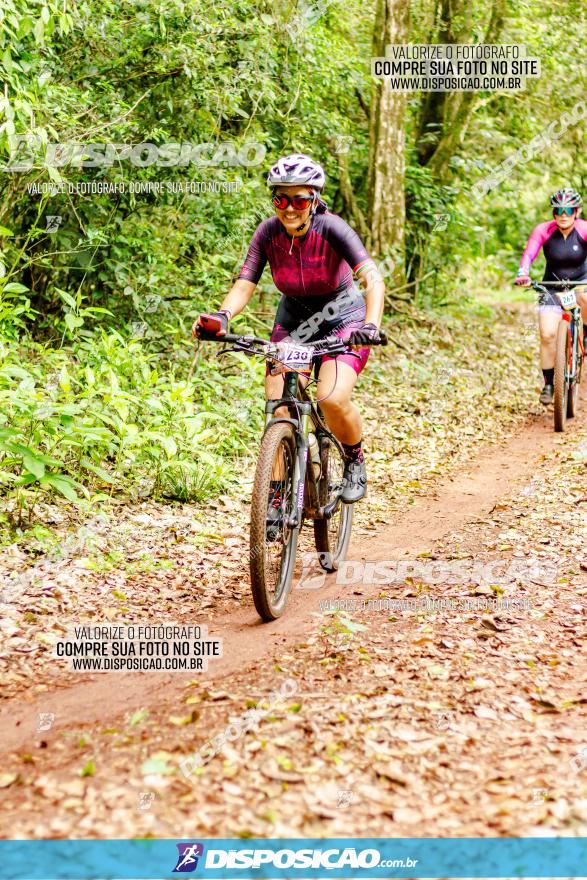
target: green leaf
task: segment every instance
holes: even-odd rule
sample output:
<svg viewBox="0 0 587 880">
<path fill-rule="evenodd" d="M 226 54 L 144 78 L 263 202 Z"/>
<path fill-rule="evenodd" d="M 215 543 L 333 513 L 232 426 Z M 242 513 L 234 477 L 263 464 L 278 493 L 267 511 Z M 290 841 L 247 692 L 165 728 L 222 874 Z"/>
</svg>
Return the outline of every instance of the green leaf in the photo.
<svg viewBox="0 0 587 880">
<path fill-rule="evenodd" d="M 169 766 L 165 760 L 158 758 L 150 758 L 145 760 L 141 766 L 141 771 L 142 775 L 170 775 L 174 772 L 173 768 Z"/>
<path fill-rule="evenodd" d="M 79 502 L 79 497 L 74 490 L 71 479 L 63 475 L 48 474 L 42 477 L 39 482 L 43 485 L 49 485 L 62 495 L 67 499 L 73 502 Z"/>
<path fill-rule="evenodd" d="M 15 282 L 9 282 L 3 287 L 3 292 L 8 292 L 15 293 L 28 292 L 29 288 L 19 283 Z"/>
<path fill-rule="evenodd" d="M 136 726 L 149 715 L 148 710 L 144 708 L 135 712 L 131 717 L 129 722 L 131 726 Z"/>
<path fill-rule="evenodd" d="M 67 313 L 65 316 L 65 322 L 68 329 L 71 332 L 77 328 L 83 326 L 84 322 L 83 318 L 77 316 L 71 313 Z"/>
<path fill-rule="evenodd" d="M 81 310 L 81 314 L 106 314 L 110 316 L 114 317 L 114 313 L 109 310 L 105 308 L 99 307 L 88 307 Z"/>
<path fill-rule="evenodd" d="M 93 777 L 95 773 L 95 765 L 93 760 L 89 760 L 81 771 L 81 776 L 84 777 L 91 776 Z"/>
<path fill-rule="evenodd" d="M 54 166 L 48 166 L 47 170 L 50 178 L 52 181 L 59 184 L 63 182 L 63 178 Z"/>
<path fill-rule="evenodd" d="M 54 458 L 42 454 L 36 450 L 22 444 L 13 441 L 3 442 L 3 444 L 0 438 L 0 445 L 6 450 L 25 459 L 31 459 L 35 461 L 44 463 L 45 465 L 56 466 L 60 466 L 61 462 Z M 34 472 L 32 468 L 28 469 Z"/>
<path fill-rule="evenodd" d="M 38 481 L 34 474 L 26 473 L 14 480 L 14 486 L 22 486 L 29 485 L 32 483 Z"/>
<path fill-rule="evenodd" d="M 162 439 L 162 444 L 168 458 L 174 457 L 177 453 L 177 444 L 172 436 L 164 436 Z"/>
<path fill-rule="evenodd" d="M 38 479 L 41 479 L 45 473 L 45 464 L 33 455 L 25 455 L 23 458 L 23 464 L 24 468 Z"/>
<path fill-rule="evenodd" d="M 80 463 L 83 468 L 91 471 L 101 478 L 101 480 L 109 484 L 115 484 L 116 480 L 105 470 L 92 462 L 87 458 L 82 458 Z"/>
<path fill-rule="evenodd" d="M 61 299 L 72 309 L 76 310 L 76 302 L 74 298 L 67 292 L 60 289 L 56 288 L 56 292 L 60 295 Z"/>
</svg>

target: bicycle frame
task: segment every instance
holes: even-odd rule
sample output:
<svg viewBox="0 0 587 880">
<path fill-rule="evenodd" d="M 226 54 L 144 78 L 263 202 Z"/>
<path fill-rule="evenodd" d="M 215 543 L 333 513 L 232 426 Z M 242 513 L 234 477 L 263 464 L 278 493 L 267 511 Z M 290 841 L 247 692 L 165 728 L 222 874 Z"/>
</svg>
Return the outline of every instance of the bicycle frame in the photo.
<svg viewBox="0 0 587 880">
<path fill-rule="evenodd" d="M 220 337 L 198 332 L 198 338 L 233 345 L 219 354 L 234 352 L 263 357 L 265 361 L 280 364 L 285 371 L 281 396 L 265 402 L 265 426 L 254 480 L 251 504 L 250 557 L 251 589 L 256 609 L 263 620 L 275 620 L 282 614 L 292 585 L 300 529 L 305 518 L 311 518 L 319 564 L 324 571 L 335 571 L 347 552 L 351 532 L 353 515 L 352 501 L 343 502 L 346 485 L 343 447 L 325 424 L 318 400 L 313 400 L 302 377 L 311 377 L 312 369 L 323 357 L 343 354 L 357 344 L 365 344 L 364 334 L 359 334 L 357 343 L 331 335 L 312 344 L 281 345 L 252 336 L 228 333 Z M 387 344 L 386 334 L 380 333 L 378 338 L 365 342 L 369 345 Z M 314 441 L 309 432 L 315 432 L 320 468 L 314 466 Z M 270 553 L 271 545 L 276 545 L 276 553 Z"/>
<path fill-rule="evenodd" d="M 302 522 L 304 510 L 304 493 L 306 480 L 308 476 L 311 493 L 317 501 L 319 496 L 317 483 L 313 467 L 308 468 L 310 421 L 315 429 L 318 441 L 325 436 L 343 453 L 341 444 L 327 427 L 323 419 L 319 406 L 312 401 L 304 387 L 300 390 L 299 381 L 300 372 L 295 371 L 287 371 L 284 376 L 283 397 L 266 401 L 265 410 L 265 433 L 270 425 L 282 422 L 290 423 L 295 431 L 297 448 L 293 479 L 296 488 L 294 505 L 287 522 L 289 528 L 298 528 Z M 233 351 L 251 354 L 263 354 L 263 351 L 252 349 L 255 345 L 267 347 L 267 341 L 254 336 L 227 333 L 222 337 L 206 337 L 207 341 L 234 344 L 235 348 L 225 349 L 221 354 Z M 340 503 L 342 492 L 325 507 L 317 505 L 306 508 L 308 513 L 314 519 L 330 519 Z M 328 340 L 322 340 L 321 354 L 344 353 L 347 343 L 333 336 L 328 347 L 322 345 Z M 274 417 L 275 411 L 283 406 L 290 411 L 290 417 Z M 384 333 L 379 344 L 388 344 Z M 291 411 L 295 409 L 295 416 Z"/>
<path fill-rule="evenodd" d="M 296 528 L 301 525 L 303 508 L 305 478 L 306 474 L 309 444 L 308 439 L 309 429 L 308 424 L 310 415 L 312 411 L 312 403 L 308 401 L 302 401 L 297 397 L 298 379 L 298 374 L 293 372 L 285 373 L 284 382 L 284 394 L 282 398 L 267 400 L 265 408 L 266 419 L 265 424 L 265 431 L 272 424 L 283 422 L 290 423 L 295 429 L 297 444 L 297 452 L 293 480 L 296 487 L 294 505 L 287 522 L 289 528 Z M 294 407 L 298 418 L 273 417 L 274 412 L 282 406 L 287 406 L 289 410 Z"/>
<path fill-rule="evenodd" d="M 288 519 L 288 527 L 295 528 L 300 526 L 304 509 L 304 501 L 306 477 L 308 477 L 314 498 L 318 499 L 318 487 L 313 467 L 308 468 L 309 448 L 308 437 L 312 426 L 316 428 L 317 440 L 322 436 L 326 436 L 337 445 L 340 445 L 334 436 L 325 425 L 319 407 L 309 397 L 305 389 L 301 387 L 301 394 L 297 394 L 300 389 L 298 372 L 286 372 L 284 378 L 284 393 L 281 398 L 267 400 L 265 407 L 265 432 L 271 424 L 282 422 L 290 423 L 295 430 L 297 443 L 297 454 L 294 469 L 294 483 L 296 487 L 294 507 Z M 313 519 L 331 519 L 339 503 L 338 497 L 324 507 L 317 506 L 307 509 Z M 297 418 L 274 417 L 275 411 L 284 405 L 290 410 L 295 409 Z"/>
</svg>

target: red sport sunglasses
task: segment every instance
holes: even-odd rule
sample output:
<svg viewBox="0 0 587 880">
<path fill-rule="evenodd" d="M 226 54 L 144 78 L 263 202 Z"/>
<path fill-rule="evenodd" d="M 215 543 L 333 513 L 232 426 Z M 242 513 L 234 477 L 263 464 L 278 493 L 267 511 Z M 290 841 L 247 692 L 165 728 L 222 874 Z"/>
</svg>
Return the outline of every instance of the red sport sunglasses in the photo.
<svg viewBox="0 0 587 880">
<path fill-rule="evenodd" d="M 280 210 L 285 210 L 290 204 L 296 210 L 304 210 L 309 207 L 315 197 L 302 196 L 302 195 L 291 196 L 276 193 L 272 197 L 272 202 L 275 207 Z"/>
</svg>

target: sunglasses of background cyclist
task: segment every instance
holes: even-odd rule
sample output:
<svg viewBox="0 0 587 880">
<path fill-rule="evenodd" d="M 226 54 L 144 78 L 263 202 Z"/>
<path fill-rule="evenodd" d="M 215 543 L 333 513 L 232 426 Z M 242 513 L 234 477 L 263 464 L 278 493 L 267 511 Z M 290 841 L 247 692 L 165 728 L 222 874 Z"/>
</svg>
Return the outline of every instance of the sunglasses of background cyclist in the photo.
<svg viewBox="0 0 587 880">
<path fill-rule="evenodd" d="M 280 210 L 285 210 L 290 204 L 296 210 L 304 210 L 310 206 L 314 198 L 313 196 L 300 196 L 302 195 L 291 196 L 276 193 L 272 197 L 272 202 L 275 207 Z"/>
<path fill-rule="evenodd" d="M 572 207 L 555 207 L 553 210 L 553 214 L 556 216 L 560 216 L 564 215 L 571 216 L 575 213 L 577 209 Z"/>
</svg>

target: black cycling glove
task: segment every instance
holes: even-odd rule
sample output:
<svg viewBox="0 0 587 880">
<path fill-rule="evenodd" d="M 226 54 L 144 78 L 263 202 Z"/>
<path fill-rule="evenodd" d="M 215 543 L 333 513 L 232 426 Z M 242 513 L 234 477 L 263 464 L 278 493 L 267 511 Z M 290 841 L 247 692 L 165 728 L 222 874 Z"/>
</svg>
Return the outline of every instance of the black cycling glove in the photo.
<svg viewBox="0 0 587 880">
<path fill-rule="evenodd" d="M 377 327 L 372 323 L 367 323 L 362 328 L 353 330 L 350 335 L 348 341 L 352 345 L 376 345 L 385 344 L 387 341 L 385 334 Z"/>
</svg>

